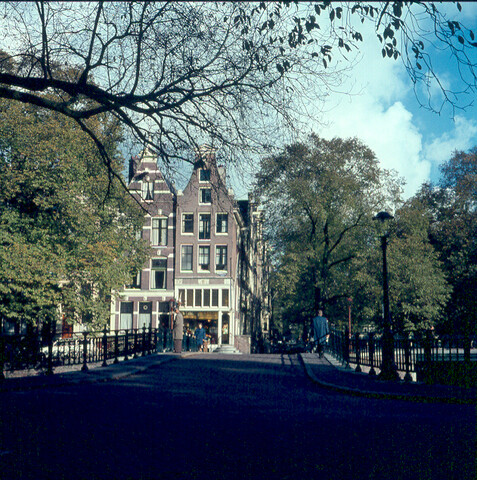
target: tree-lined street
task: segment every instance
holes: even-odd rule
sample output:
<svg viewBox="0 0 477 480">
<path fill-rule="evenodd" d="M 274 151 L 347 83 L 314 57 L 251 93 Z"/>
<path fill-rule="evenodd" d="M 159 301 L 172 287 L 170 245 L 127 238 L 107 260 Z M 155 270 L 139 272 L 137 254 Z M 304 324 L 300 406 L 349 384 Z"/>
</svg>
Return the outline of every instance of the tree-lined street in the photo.
<svg viewBox="0 0 477 480">
<path fill-rule="evenodd" d="M 471 479 L 475 472 L 475 408 L 471 405 L 452 405 L 371 399 L 348 396 L 322 389 L 307 379 L 296 356 L 280 355 L 243 356 L 221 356 L 217 354 L 184 358 L 160 365 L 154 364 L 144 371 L 117 381 L 2 393 L 1 450 L 2 478 L 128 479 L 189 478 L 278 478 L 283 479 L 316 478 Z"/>
</svg>

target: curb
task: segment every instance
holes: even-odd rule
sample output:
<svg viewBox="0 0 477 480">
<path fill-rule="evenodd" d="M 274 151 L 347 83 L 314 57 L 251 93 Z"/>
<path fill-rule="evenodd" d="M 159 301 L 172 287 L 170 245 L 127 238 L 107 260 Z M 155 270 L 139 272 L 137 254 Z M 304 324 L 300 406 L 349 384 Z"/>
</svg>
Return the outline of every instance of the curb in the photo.
<svg viewBox="0 0 477 480">
<path fill-rule="evenodd" d="M 354 388 L 324 381 L 319 379 L 315 374 L 311 366 L 306 362 L 301 353 L 299 353 L 298 356 L 303 366 L 308 377 L 316 384 L 324 388 L 348 395 L 368 398 L 381 399 L 401 400 L 405 401 L 425 403 L 469 404 L 475 405 L 477 399 L 472 399 L 452 397 L 435 396 L 400 393 L 395 393 L 380 391 L 361 390 Z M 333 366 L 331 362 L 327 361 Z"/>
</svg>

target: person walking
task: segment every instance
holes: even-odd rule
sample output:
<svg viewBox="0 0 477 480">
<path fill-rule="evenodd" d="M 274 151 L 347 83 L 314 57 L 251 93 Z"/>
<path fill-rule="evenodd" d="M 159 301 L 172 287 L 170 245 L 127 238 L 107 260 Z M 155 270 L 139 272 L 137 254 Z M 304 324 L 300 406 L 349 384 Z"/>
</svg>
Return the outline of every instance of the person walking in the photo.
<svg viewBox="0 0 477 480">
<path fill-rule="evenodd" d="M 173 325 L 173 330 L 174 352 L 177 353 L 182 353 L 183 328 L 184 322 L 183 316 L 179 309 L 179 305 L 176 305 L 175 310 L 175 315 Z"/>
<path fill-rule="evenodd" d="M 195 331 L 194 335 L 196 339 L 198 350 L 199 351 L 204 351 L 203 346 L 204 348 L 204 341 L 206 337 L 206 332 L 204 328 L 203 327 L 202 323 L 199 323 L 198 327 Z"/>
<path fill-rule="evenodd" d="M 313 320 L 313 328 L 315 344 L 320 355 L 320 357 L 323 356 L 324 350 L 324 346 L 329 337 L 329 332 L 328 319 L 323 316 L 323 311 L 319 308 L 318 314 Z"/>
</svg>

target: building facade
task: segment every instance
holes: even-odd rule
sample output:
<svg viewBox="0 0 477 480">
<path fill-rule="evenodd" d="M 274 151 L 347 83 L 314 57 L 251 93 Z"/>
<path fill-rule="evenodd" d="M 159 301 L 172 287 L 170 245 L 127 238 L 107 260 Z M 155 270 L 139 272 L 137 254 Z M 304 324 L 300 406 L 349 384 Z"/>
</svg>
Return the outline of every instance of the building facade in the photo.
<svg viewBox="0 0 477 480">
<path fill-rule="evenodd" d="M 226 345 L 234 346 L 241 345 L 240 349 L 247 349 L 239 339 L 255 336 L 268 331 L 268 279 L 261 223 L 262 213 L 251 200 L 236 202 L 233 191 L 227 188 L 225 168 L 217 165 L 215 150 L 205 145 L 196 152 L 196 159 L 190 180 L 183 191 L 177 191 L 158 169 L 155 156 L 146 148 L 141 157 L 131 160 L 129 190 L 147 211 L 142 237 L 151 244 L 152 254 L 146 265 L 122 291 L 112 296 L 111 329 L 132 329 L 152 326 L 170 328 L 170 310 L 175 301 L 181 305 L 185 328 L 194 332 L 199 322 L 203 324 L 208 334 L 211 350 Z"/>
</svg>

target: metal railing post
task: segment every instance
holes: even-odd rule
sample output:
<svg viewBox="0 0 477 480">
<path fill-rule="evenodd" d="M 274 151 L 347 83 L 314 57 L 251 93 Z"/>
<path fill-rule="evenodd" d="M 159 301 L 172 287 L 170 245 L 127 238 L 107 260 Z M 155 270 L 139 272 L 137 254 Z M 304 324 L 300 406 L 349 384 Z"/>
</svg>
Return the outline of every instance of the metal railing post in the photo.
<svg viewBox="0 0 477 480">
<path fill-rule="evenodd" d="M 411 345 L 410 334 L 407 334 L 404 339 L 405 361 L 405 370 L 406 372 L 404 378 L 404 382 L 408 382 L 412 381 L 412 377 L 410 373 L 411 353 Z"/>
<path fill-rule="evenodd" d="M 342 340 L 342 345 L 343 351 L 342 356 L 343 358 L 343 362 L 346 368 L 350 368 L 350 340 L 349 331 L 348 327 L 345 327 L 345 330 L 344 337 Z"/>
<path fill-rule="evenodd" d="M 369 358 L 371 369 L 370 367 L 369 375 L 374 376 L 376 376 L 376 372 L 374 366 L 374 362 L 375 344 L 375 340 L 374 336 L 375 336 L 374 332 L 370 332 L 369 335 L 368 342 L 369 354 Z"/>
<path fill-rule="evenodd" d="M 103 349 L 103 359 L 102 366 L 104 367 L 108 365 L 107 363 L 108 345 L 107 331 L 107 327 L 105 325 L 103 332 L 103 337 L 102 341 Z"/>
<path fill-rule="evenodd" d="M 355 372 L 362 372 L 361 365 L 361 353 L 360 336 L 358 332 L 354 335 L 355 344 L 356 362 L 357 365 L 355 369 Z"/>
<path fill-rule="evenodd" d="M 138 342 L 138 328 L 134 329 L 134 353 L 133 358 L 137 358 Z"/>
<path fill-rule="evenodd" d="M 144 325 L 143 324 L 142 341 L 141 356 L 145 356 L 146 354 L 146 326 Z"/>
<path fill-rule="evenodd" d="M 114 360 L 113 364 L 115 364 L 119 363 L 119 358 L 118 360 L 119 352 L 119 330 L 116 330 L 115 333 L 115 339 Z"/>
<path fill-rule="evenodd" d="M 125 342 L 124 359 L 125 361 L 129 360 L 128 356 L 129 352 L 129 330 L 127 329 L 125 329 Z"/>
<path fill-rule="evenodd" d="M 83 365 L 81 369 L 81 371 L 85 372 L 89 370 L 87 364 L 87 348 L 88 340 L 87 338 L 88 332 L 83 332 L 84 339 L 83 342 Z"/>
</svg>

